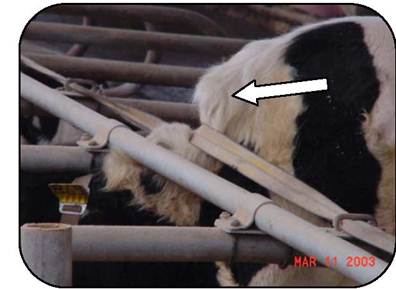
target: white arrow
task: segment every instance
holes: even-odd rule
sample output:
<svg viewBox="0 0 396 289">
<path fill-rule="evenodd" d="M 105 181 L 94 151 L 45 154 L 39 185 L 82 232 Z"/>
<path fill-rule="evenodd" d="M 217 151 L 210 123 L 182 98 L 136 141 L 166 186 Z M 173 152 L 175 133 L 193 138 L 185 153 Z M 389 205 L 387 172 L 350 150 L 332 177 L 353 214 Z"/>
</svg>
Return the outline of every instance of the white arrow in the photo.
<svg viewBox="0 0 396 289">
<path fill-rule="evenodd" d="M 283 83 L 277 83 L 262 85 L 256 85 L 256 80 L 251 81 L 246 85 L 234 93 L 232 96 L 239 99 L 258 106 L 258 100 L 261 99 L 287 96 L 305 93 L 319 91 L 323 91 L 328 90 L 327 79 L 323 78 L 323 79 L 310 80 L 302 81 L 294 81 Z"/>
</svg>

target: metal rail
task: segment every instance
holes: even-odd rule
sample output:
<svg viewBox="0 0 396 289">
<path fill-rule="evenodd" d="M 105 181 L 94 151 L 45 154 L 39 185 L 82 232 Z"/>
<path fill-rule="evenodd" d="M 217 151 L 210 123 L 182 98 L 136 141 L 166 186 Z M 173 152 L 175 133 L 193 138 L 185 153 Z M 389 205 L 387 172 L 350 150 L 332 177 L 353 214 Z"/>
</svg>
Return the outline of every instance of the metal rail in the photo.
<svg viewBox="0 0 396 289">
<path fill-rule="evenodd" d="M 296 26 L 312 22 L 318 21 L 319 17 L 306 13 L 300 10 L 294 8 L 289 5 L 283 7 L 280 5 L 276 5 L 269 7 L 266 5 L 256 5 L 247 5 L 247 7 L 256 12 L 260 15 L 264 15 L 269 18 L 273 18 Z M 287 7 L 289 9 L 284 9 Z"/>
<path fill-rule="evenodd" d="M 104 94 L 108 96 L 125 97 L 130 97 L 139 90 L 142 86 L 141 84 L 135 83 L 124 83 L 119 85 L 107 88 L 102 88 L 101 90 Z M 143 62 L 146 63 L 156 63 L 159 61 L 160 57 L 159 52 L 151 49 L 146 50 L 146 54 Z M 152 23 L 146 22 L 144 22 L 144 24 L 146 31 L 151 32 L 155 31 L 155 27 Z"/>
<path fill-rule="evenodd" d="M 176 121 L 191 124 L 194 128 L 200 124 L 198 110 L 196 104 L 149 100 L 131 99 L 111 97 L 111 100 L 116 103 L 132 107 L 154 115 L 166 121 Z M 108 117 L 121 120 L 118 114 L 113 112 L 89 98 L 85 97 L 78 97 L 74 99 L 84 105 L 94 110 L 95 110 Z M 25 116 L 37 115 L 40 116 L 50 116 L 49 113 L 23 99 L 21 101 L 21 114 Z"/>
<path fill-rule="evenodd" d="M 38 224 L 26 224 L 21 227 L 21 234 L 22 254 L 30 269 L 43 280 L 57 286 L 71 286 L 71 273 L 72 261 L 78 261 L 101 262 L 105 261 L 116 262 L 193 262 L 208 262 L 223 261 L 250 262 L 284 264 L 292 262 L 293 250 L 284 244 L 268 235 L 243 235 L 236 237 L 225 233 L 217 228 L 199 227 L 107 226 L 72 226 L 61 224 L 52 224 L 40 223 Z"/>
<path fill-rule="evenodd" d="M 128 226 L 82 226 L 73 226 L 73 259 L 77 261 L 122 261 L 169 262 L 173 261 L 184 262 L 194 262 L 226 261 L 233 260 L 237 262 L 254 262 L 284 264 L 291 261 L 292 251 L 289 247 L 267 235 L 242 235 L 237 238 L 213 227 L 182 227 Z"/>
<path fill-rule="evenodd" d="M 21 145 L 21 157 L 20 161 L 21 165 L 21 169 L 25 171 L 38 173 L 43 172 L 75 172 L 86 173 L 91 171 L 94 159 L 93 155 L 80 147 L 64 146 L 36 145 Z"/>
<path fill-rule="evenodd" d="M 189 10 L 171 7 L 167 7 L 156 5 L 84 5 L 62 4 L 47 8 L 41 13 L 51 13 L 67 15 L 84 15 L 91 16 L 95 18 L 114 19 L 124 19 L 128 20 L 133 19 L 139 21 L 147 21 L 152 23 L 165 24 L 178 24 L 183 23 L 183 25 L 191 27 L 204 34 L 211 35 L 224 35 L 224 31 L 212 20 L 203 15 Z"/>
<path fill-rule="evenodd" d="M 203 69 L 189 67 L 165 65 L 153 64 L 145 64 L 134 62 L 130 62 L 110 60 L 105 60 L 93 58 L 80 58 L 76 57 L 27 53 L 26 56 L 46 67 L 68 77 L 85 78 L 100 81 L 110 80 L 124 82 L 124 81 L 158 85 L 190 87 L 194 86 L 197 81 L 204 71 Z"/>
<path fill-rule="evenodd" d="M 189 52 L 195 52 L 218 55 L 227 55 L 235 53 L 250 41 L 249 40 L 208 36 L 197 36 L 184 34 L 180 34 L 157 32 L 150 32 L 112 28 L 94 27 L 66 24 L 61 24 L 35 21 L 30 23 L 26 28 L 23 35 L 24 39 L 86 44 L 89 45 L 96 45 L 107 46 L 112 48 L 139 47 L 147 49 L 171 49 L 172 51 Z"/>
<path fill-rule="evenodd" d="M 121 149 L 142 164 L 193 192 L 212 203 L 231 213 L 238 211 L 254 211 L 254 217 L 255 223 L 258 228 L 308 256 L 316 256 L 319 262 L 325 264 L 327 256 L 336 256 L 340 261 L 334 269 L 363 284 L 371 281 L 377 277 L 386 269 L 387 264 L 378 258 L 374 267 L 348 267 L 346 261 L 348 256 L 372 256 L 368 252 L 348 242 L 323 231 L 314 225 L 277 206 L 264 196 L 251 193 L 221 178 L 169 151 L 154 144 L 126 128 L 118 127 L 111 131 L 109 140 L 111 147 Z M 110 129 L 115 126 L 109 119 L 81 105 L 22 73 L 21 78 L 21 93 L 23 97 L 57 116 L 66 120 L 83 130 L 93 135 L 97 133 L 102 129 Z"/>
<path fill-rule="evenodd" d="M 320 217 L 330 222 L 334 222 L 340 215 L 348 215 L 350 214 L 318 191 L 304 183 L 246 149 L 206 125 L 201 125 L 195 132 L 190 142 L 209 155 L 217 159 L 231 167 L 272 192 L 315 215 Z M 395 237 L 390 234 L 386 233 L 379 228 L 362 221 L 344 219 L 342 226 L 342 230 L 350 235 L 379 248 L 393 255 L 395 247 Z"/>
<path fill-rule="evenodd" d="M 268 163 L 234 143 L 223 135 L 218 133 L 206 126 L 201 126 L 194 134 L 191 142 L 204 151 L 241 172 L 270 190 L 279 194 L 284 198 L 313 213 L 330 221 L 337 219 L 337 216 L 348 213 L 341 208 L 327 199 L 320 193 Z M 344 220 L 344 230 L 350 234 L 390 253 L 394 252 L 395 238 L 379 229 L 362 222 L 355 222 L 348 220 Z M 141 112 L 138 110 L 128 112 L 125 116 L 128 121 L 132 120 L 140 127 L 153 129 L 164 122 L 147 114 L 139 116 Z M 91 91 L 85 91 L 95 99 L 102 96 L 97 96 Z M 279 182 L 281 179 L 290 184 L 285 187 L 285 183 Z M 37 69 L 44 70 L 39 65 L 35 64 Z M 240 153 L 239 158 L 235 156 L 235 151 Z M 26 59 L 23 59 L 26 65 L 30 62 Z M 83 89 L 74 85 L 73 87 L 78 90 Z M 245 160 L 240 163 L 241 157 Z M 119 112 L 123 115 L 123 110 Z M 252 165 L 248 165 L 249 161 Z"/>
</svg>

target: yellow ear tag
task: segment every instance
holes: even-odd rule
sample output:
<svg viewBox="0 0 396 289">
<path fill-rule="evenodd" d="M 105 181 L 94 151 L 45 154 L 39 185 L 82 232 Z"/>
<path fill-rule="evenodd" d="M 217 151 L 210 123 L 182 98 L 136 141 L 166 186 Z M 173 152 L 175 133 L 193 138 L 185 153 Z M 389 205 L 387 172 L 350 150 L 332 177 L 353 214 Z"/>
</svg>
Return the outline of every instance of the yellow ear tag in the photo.
<svg viewBox="0 0 396 289">
<path fill-rule="evenodd" d="M 50 183 L 48 186 L 52 192 L 59 200 L 59 209 L 60 213 L 65 214 L 73 214 L 82 215 L 86 208 L 88 200 L 88 193 L 84 186 L 78 184 L 68 183 Z M 81 209 L 76 211 L 74 210 L 68 210 L 69 207 L 78 207 Z"/>
</svg>

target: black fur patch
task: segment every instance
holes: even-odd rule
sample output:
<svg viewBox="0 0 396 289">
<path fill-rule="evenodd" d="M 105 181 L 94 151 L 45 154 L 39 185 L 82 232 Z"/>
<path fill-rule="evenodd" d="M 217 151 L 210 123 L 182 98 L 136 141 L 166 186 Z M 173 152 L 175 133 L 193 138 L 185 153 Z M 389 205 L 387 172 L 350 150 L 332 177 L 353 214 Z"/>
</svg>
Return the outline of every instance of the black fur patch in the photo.
<svg viewBox="0 0 396 289">
<path fill-rule="evenodd" d="M 193 288 L 220 287 L 216 277 L 217 269 L 214 263 L 194 262 L 134 262 L 73 262 L 73 286 L 77 288 L 84 287 L 93 287 L 100 288 L 113 287 L 132 288 L 139 287 L 162 288 Z"/>
<path fill-rule="evenodd" d="M 175 262 L 75 262 L 73 265 L 73 285 L 76 287 L 215 287 L 219 286 L 216 277 L 217 270 L 214 263 Z M 142 210 L 138 207 L 134 206 L 129 206 L 132 196 L 131 192 L 127 191 L 113 192 L 105 192 L 101 190 L 104 187 L 105 181 L 104 175 L 101 173 L 94 176 L 90 184 L 89 214 L 81 220 L 80 224 L 109 225 L 130 225 L 153 226 L 175 226 L 175 224 L 162 219 L 154 213 L 147 210 Z"/>
<path fill-rule="evenodd" d="M 310 93 L 303 96 L 304 110 L 297 119 L 298 132 L 295 138 L 295 149 L 293 159 L 294 170 L 297 177 L 320 191 L 348 211 L 373 214 L 377 201 L 376 192 L 380 177 L 381 169 L 378 162 L 368 150 L 362 131 L 363 111 L 370 112 L 379 94 L 379 82 L 377 78 L 372 58 L 364 41 L 364 32 L 361 26 L 354 22 L 327 25 L 305 33 L 297 37 L 288 48 L 285 59 L 286 63 L 290 65 L 296 69 L 296 80 L 305 80 L 321 78 L 327 78 L 329 91 Z"/>
<path fill-rule="evenodd" d="M 219 208 L 211 203 L 206 201 L 203 201 L 201 205 L 199 220 L 198 225 L 201 226 L 213 226 L 215 221 L 219 216 L 223 210 Z"/>
<path fill-rule="evenodd" d="M 265 188 L 241 174 L 234 169 L 227 165 L 223 165 L 217 174 L 219 176 L 253 193 L 259 193 L 268 197 L 268 192 Z M 247 286 L 252 277 L 262 268 L 267 264 L 261 263 L 232 263 L 230 267 L 235 279 L 240 286 Z M 201 206 L 199 223 L 198 226 L 213 226 L 215 221 L 219 216 L 223 210 L 212 204 L 206 201 L 204 201 Z M 254 151 L 254 147 L 252 144 L 244 145 L 244 146 L 251 151 Z"/>
<path fill-rule="evenodd" d="M 227 165 L 223 165 L 217 173 L 218 176 L 223 178 L 229 181 L 234 184 L 239 186 L 253 193 L 259 193 L 268 197 L 267 190 L 263 187 L 250 179 L 239 173 L 239 172 Z M 213 226 L 214 222 L 219 216 L 223 210 L 212 204 L 208 202 L 204 201 L 201 206 L 200 216 L 199 223 L 200 226 Z M 247 145 L 243 145 L 250 151 L 254 151 L 254 147 L 251 143 Z"/>
<path fill-rule="evenodd" d="M 144 169 L 140 174 L 140 183 L 143 188 L 144 188 L 145 194 L 150 195 L 156 194 L 160 192 L 163 188 L 165 184 L 163 180 L 161 180 L 159 176 L 154 172 L 153 171 L 148 169 Z"/>
<path fill-rule="evenodd" d="M 41 141 L 48 141 L 52 139 L 55 135 L 58 129 L 59 119 L 58 119 L 41 116 L 37 119 L 39 119 L 39 127 L 36 127 L 33 123 L 33 117 L 20 117 L 20 130 L 23 137 L 27 140 L 29 144 L 37 144 Z"/>
<path fill-rule="evenodd" d="M 130 205 L 133 196 L 129 190 L 107 192 L 103 190 L 106 182 L 105 175 L 101 172 L 94 175 L 90 183 L 90 193 L 88 205 L 88 209 L 89 213 L 79 222 L 82 224 L 87 224 L 116 225 L 175 225 L 175 224 L 162 220 L 161 217 L 147 210 L 141 210 L 139 207 Z"/>
<path fill-rule="evenodd" d="M 218 173 L 218 177 L 219 176 L 253 193 L 258 193 L 268 197 L 268 191 L 263 187 L 245 176 L 239 173 L 239 172 L 227 165 L 224 165 L 220 170 Z"/>
</svg>

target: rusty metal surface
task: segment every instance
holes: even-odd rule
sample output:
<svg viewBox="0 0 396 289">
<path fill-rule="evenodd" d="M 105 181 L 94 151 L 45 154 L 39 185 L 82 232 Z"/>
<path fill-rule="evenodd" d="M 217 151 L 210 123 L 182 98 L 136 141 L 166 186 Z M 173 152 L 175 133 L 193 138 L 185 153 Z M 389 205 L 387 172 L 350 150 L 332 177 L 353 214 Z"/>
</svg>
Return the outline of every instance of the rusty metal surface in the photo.
<svg viewBox="0 0 396 289">
<path fill-rule="evenodd" d="M 46 67 L 68 77 L 85 78 L 100 81 L 104 81 L 109 80 L 125 82 L 137 82 L 147 84 L 152 84 L 168 86 L 173 86 L 190 87 L 194 86 L 200 76 L 204 73 L 204 69 L 188 67 L 154 64 L 146 64 L 134 62 L 107 60 L 92 58 L 81 58 L 66 56 L 45 55 L 41 54 L 26 53 L 25 55 L 33 60 Z"/>
<path fill-rule="evenodd" d="M 45 13 L 51 13 L 67 15 L 88 15 L 96 18 L 115 19 L 129 19 L 131 18 L 140 21 L 148 21 L 152 23 L 165 24 L 178 24 L 183 23 L 183 25 L 189 26 L 204 34 L 211 35 L 224 35 L 224 31 L 212 20 L 198 13 L 189 10 L 171 7 L 167 7 L 156 5 L 81 5 L 59 5 L 51 7 L 43 11 Z"/>
<path fill-rule="evenodd" d="M 138 47 L 148 49 L 172 49 L 173 51 L 188 52 L 192 51 L 202 53 L 218 55 L 226 55 L 235 53 L 251 40 L 208 36 L 198 36 L 182 34 L 155 32 L 149 32 L 136 30 L 118 29 L 114 28 L 92 27 L 77 25 L 42 22 L 35 21 L 30 23 L 26 28 L 23 37 L 30 40 L 39 40 L 78 43 L 90 45 L 100 45 L 115 48 L 134 48 Z"/>
</svg>

